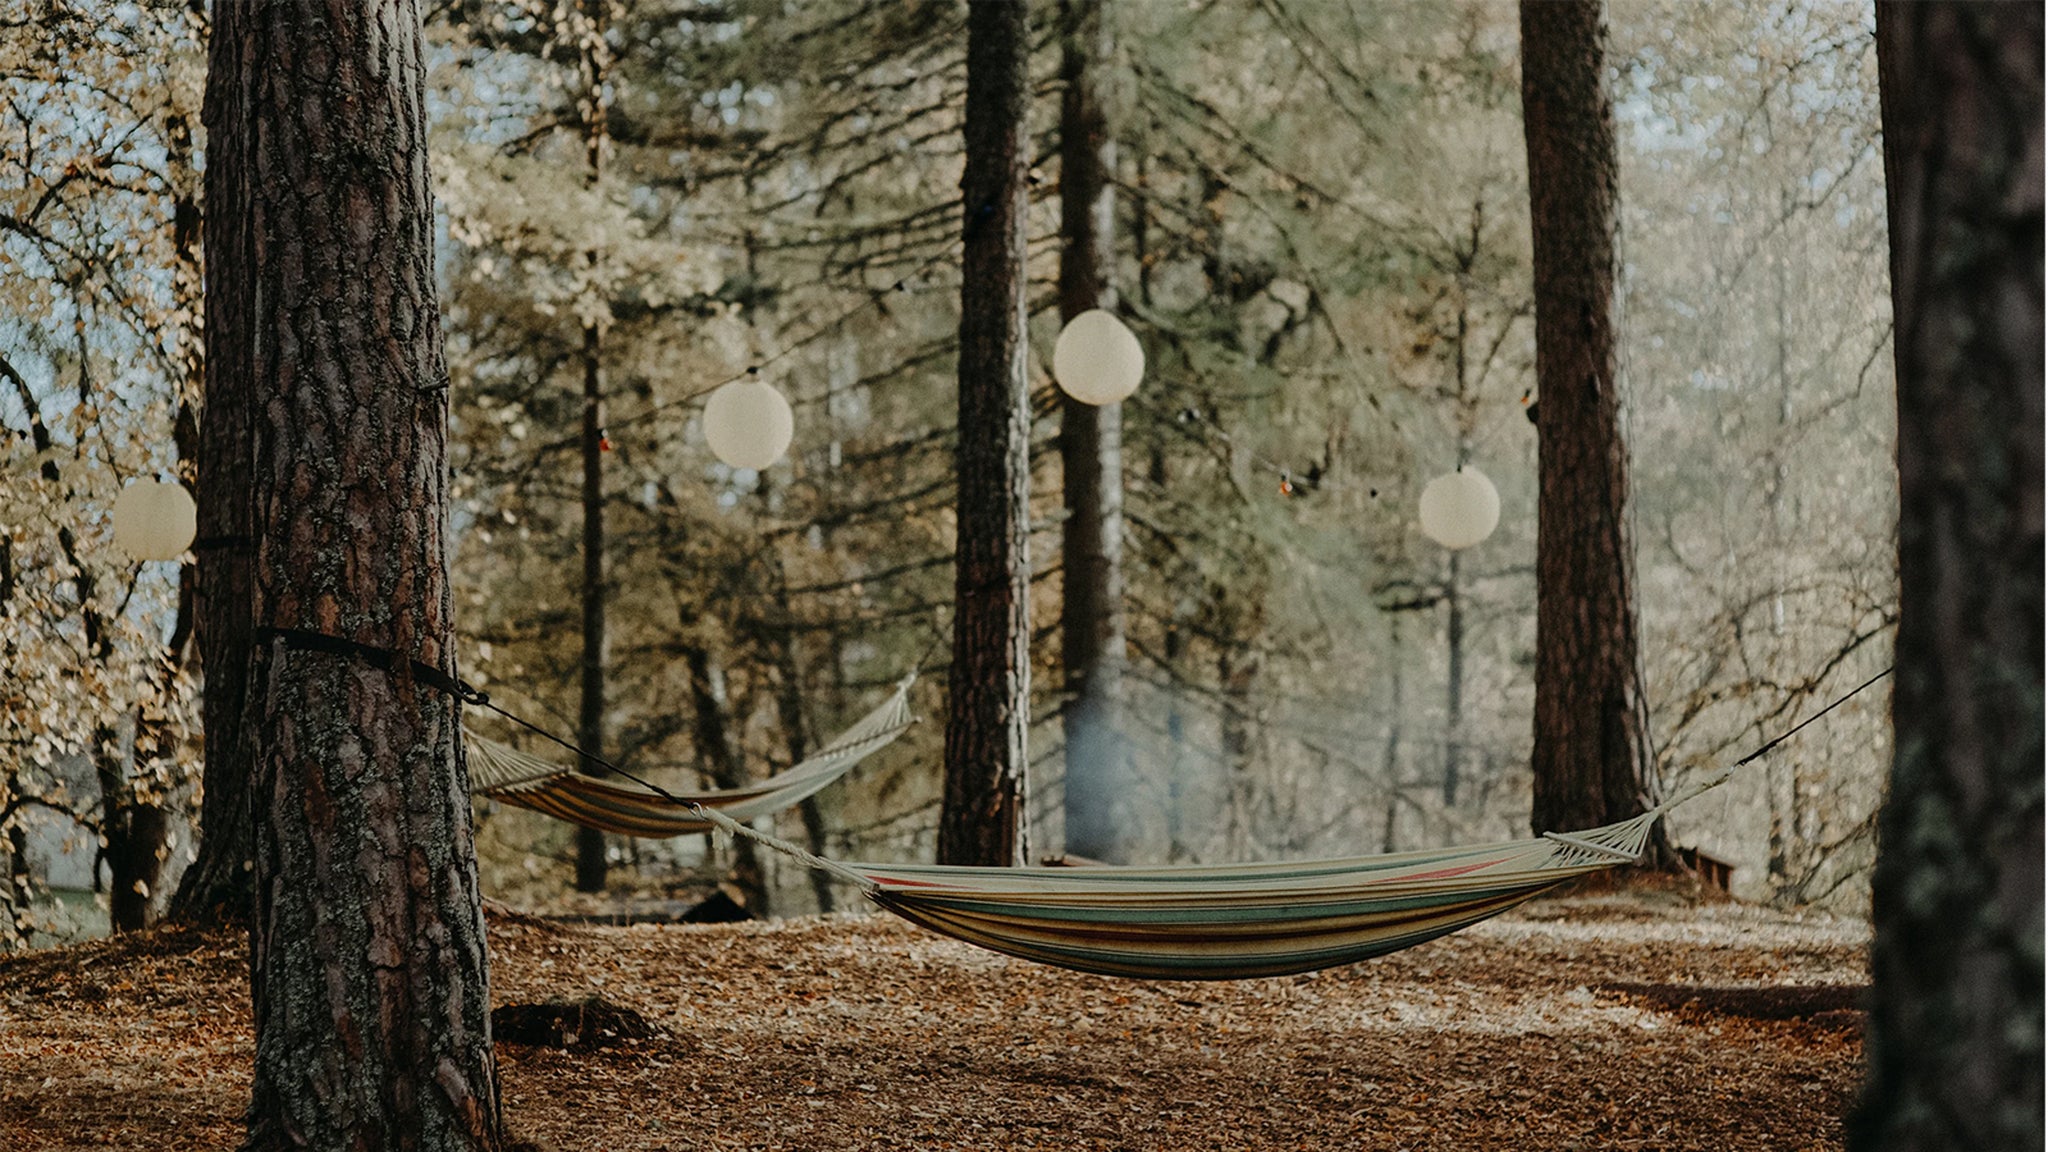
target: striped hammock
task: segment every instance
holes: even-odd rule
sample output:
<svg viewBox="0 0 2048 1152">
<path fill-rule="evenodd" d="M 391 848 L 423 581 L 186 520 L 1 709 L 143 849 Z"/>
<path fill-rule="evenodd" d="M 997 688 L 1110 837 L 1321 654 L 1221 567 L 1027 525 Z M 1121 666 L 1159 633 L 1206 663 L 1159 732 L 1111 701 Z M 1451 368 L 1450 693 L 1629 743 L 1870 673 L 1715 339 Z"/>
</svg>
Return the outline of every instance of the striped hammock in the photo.
<svg viewBox="0 0 2048 1152">
<path fill-rule="evenodd" d="M 904 677 L 890 697 L 810 758 L 767 779 L 739 788 L 691 792 L 657 791 L 635 783 L 601 780 L 465 729 L 472 794 L 492 798 L 587 827 L 631 836 L 668 837 L 706 832 L 719 824 L 696 812 L 716 813 L 735 824 L 784 809 L 829 786 L 869 755 L 892 742 L 914 722 L 907 700 L 915 675 Z"/>
<path fill-rule="evenodd" d="M 1724 772 L 1635 818 L 1588 831 L 1470 847 L 1292 863 L 1154 867 L 1132 866 L 992 868 L 929 865 L 844 863 L 825 859 L 706 810 L 710 821 L 855 884 L 879 907 L 936 932 L 1015 957 L 1086 972 L 1143 979 L 1218 980 L 1288 975 L 1356 962 L 1431 940 L 1507 910 L 1570 880 L 1637 860 L 1654 824 L 1666 811 L 1727 778 Z"/>
</svg>

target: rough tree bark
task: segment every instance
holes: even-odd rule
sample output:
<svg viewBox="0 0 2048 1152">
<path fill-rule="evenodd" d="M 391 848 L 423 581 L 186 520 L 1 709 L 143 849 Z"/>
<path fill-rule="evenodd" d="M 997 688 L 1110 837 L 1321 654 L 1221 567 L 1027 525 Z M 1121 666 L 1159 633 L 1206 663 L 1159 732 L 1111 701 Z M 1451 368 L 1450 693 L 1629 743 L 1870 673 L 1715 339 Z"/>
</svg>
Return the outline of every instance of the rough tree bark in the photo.
<svg viewBox="0 0 2048 1152">
<path fill-rule="evenodd" d="M 1537 660 L 1534 720 L 1532 827 L 1537 831 L 1571 831 L 1625 819 L 1649 808 L 1654 790 L 1640 687 L 1638 635 L 1633 595 L 1633 555 L 1628 523 L 1628 457 L 1620 429 L 1613 316 L 1616 161 L 1612 105 L 1604 80 L 1605 25 L 1600 0 L 1525 0 L 1521 7 L 1524 120 L 1531 199 L 1537 364 L 1539 473 Z"/>
<path fill-rule="evenodd" d="M 1880 2 L 1877 26 L 1895 324 L 1900 488 L 1900 610 L 1893 706 L 1895 757 L 1873 885 L 1872 1006 L 1866 1041 L 1869 1079 L 1849 1132 L 1852 1149 L 2040 1149 L 2043 1145 L 2043 362 L 2042 7 L 2034 4 L 1913 4 Z"/>
<path fill-rule="evenodd" d="M 197 852 L 172 898 L 169 917 L 187 923 L 246 921 L 251 905 L 251 753 L 243 721 L 246 692 L 246 656 L 252 642 L 252 560 L 254 550 L 250 458 L 255 385 L 250 302 L 237 297 L 255 291 L 246 274 L 221 279 L 219 269 L 254 267 L 256 237 L 246 228 L 224 228 L 206 238 L 203 396 L 197 428 L 197 525 L 194 609 L 198 653 L 205 676 L 201 705 L 205 752 Z M 252 203 L 244 178 L 208 158 L 202 202 L 223 220 L 245 220 Z M 231 97 L 210 76 L 204 119 L 215 148 L 230 129 L 222 103 Z M 191 240 L 197 241 L 203 224 L 194 205 Z"/>
<path fill-rule="evenodd" d="M 578 738 L 582 747 L 597 756 L 606 756 L 606 672 L 608 649 L 606 630 L 605 541 L 603 474 L 605 388 L 601 328 L 595 320 L 585 320 L 582 331 L 581 357 L 583 393 L 581 444 L 582 477 L 582 550 L 580 698 Z M 603 88 L 606 81 L 607 49 L 604 40 L 610 0 L 584 0 L 577 15 L 582 22 L 578 105 L 583 119 L 587 185 L 595 186 L 601 178 L 607 128 Z M 600 829 L 577 827 L 576 889 L 585 893 L 604 891 L 608 867 L 606 837 Z M 601 770 L 585 763 L 584 769 L 601 774 Z"/>
<path fill-rule="evenodd" d="M 946 773 L 938 840 L 938 860 L 950 864 L 1011 865 L 1027 855 L 1021 824 L 1029 706 L 1029 606 L 1028 503 L 1030 412 L 1026 371 L 1025 242 L 1029 28 L 1023 0 L 983 0 L 968 7 L 968 87 L 966 96 L 962 300 L 958 360 L 957 518 L 954 629 L 945 747 Z"/>
<path fill-rule="evenodd" d="M 218 4 L 208 85 L 209 179 L 231 194 L 212 202 L 207 314 L 232 336 L 214 370 L 245 374 L 254 551 L 251 588 L 257 643 L 245 653 L 255 896 L 251 926 L 251 985 L 256 1046 L 248 1148 L 494 1148 L 500 1143 L 484 931 L 476 877 L 457 699 L 433 684 L 455 667 L 446 547 L 448 385 L 436 297 L 422 32 L 414 0 Z"/>
<path fill-rule="evenodd" d="M 1066 516 L 1062 531 L 1062 658 L 1067 699 L 1063 715 L 1065 774 L 1063 801 L 1066 852 L 1109 862 L 1125 859 L 1129 814 L 1118 807 L 1128 790 L 1124 782 L 1120 706 L 1126 645 L 1123 605 L 1121 404 L 1093 406 L 1062 395 L 1060 443 Z M 1094 308 L 1113 309 L 1118 298 L 1112 284 L 1116 147 L 1097 88 L 1115 49 L 1099 0 L 1062 0 L 1062 93 L 1060 130 L 1062 241 L 1058 296 L 1063 322 Z"/>
</svg>

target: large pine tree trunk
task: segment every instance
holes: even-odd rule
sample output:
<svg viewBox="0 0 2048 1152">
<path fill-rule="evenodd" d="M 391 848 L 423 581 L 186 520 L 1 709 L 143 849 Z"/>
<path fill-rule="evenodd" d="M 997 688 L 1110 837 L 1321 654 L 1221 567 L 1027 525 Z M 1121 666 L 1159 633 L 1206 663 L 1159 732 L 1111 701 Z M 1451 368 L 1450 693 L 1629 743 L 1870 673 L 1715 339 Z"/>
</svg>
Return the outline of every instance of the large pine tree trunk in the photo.
<svg viewBox="0 0 2048 1152">
<path fill-rule="evenodd" d="M 254 827 L 251 977 L 256 1046 L 248 1147 L 481 1148 L 499 1144 L 486 957 L 456 700 L 417 667 L 452 674 L 455 658 L 445 546 L 447 381 L 436 297 L 422 36 L 416 3 L 357 0 L 316 6 L 280 3 L 217 4 L 209 80 L 210 176 L 234 193 L 211 212 L 208 313 L 237 338 L 215 369 L 245 373 L 255 536 L 251 610 L 265 628 L 322 633 L 365 648 L 319 647 L 266 630 L 244 654 Z M 387 671 L 366 653 L 397 653 Z"/>
<path fill-rule="evenodd" d="M 1128 790 L 1124 778 L 1120 707 L 1126 643 L 1123 607 L 1121 404 L 1093 406 L 1062 395 L 1060 444 L 1065 511 L 1062 545 L 1062 657 L 1068 698 L 1063 715 L 1065 751 L 1064 822 L 1067 853 L 1117 862 L 1125 857 L 1129 814 L 1120 805 Z M 1115 307 L 1116 294 L 1112 286 L 1115 146 L 1097 88 L 1114 50 L 1099 0 L 1064 0 L 1060 146 L 1062 231 L 1059 295 L 1063 321 L 1092 309 Z"/>
<path fill-rule="evenodd" d="M 1877 25 L 1895 316 L 1900 488 L 1900 610 L 1894 695 L 1895 759 L 1873 884 L 1873 999 L 1868 1037 L 1869 1082 L 1849 1134 L 1856 1149 L 2040 1149 L 2043 1145 L 2043 452 L 2042 9 L 2038 4 L 1879 4 Z"/>
<path fill-rule="evenodd" d="M 938 860 L 950 864 L 1010 865 L 1026 853 L 1021 826 L 1029 705 L 1028 499 L 1030 418 L 1026 364 L 1025 244 L 1029 28 L 1023 0 L 982 0 L 968 7 L 968 82 L 965 129 L 963 289 L 958 358 L 957 518 L 954 629 L 945 748 L 946 775 L 939 830 Z"/>
<path fill-rule="evenodd" d="M 1613 316 L 1616 162 L 1612 105 L 1603 80 L 1606 32 L 1600 0 L 1525 0 L 1521 7 L 1524 118 L 1531 199 L 1538 383 L 1539 507 L 1537 560 L 1538 626 L 1534 723 L 1532 827 L 1537 831 L 1571 831 L 1621 820 L 1646 810 L 1653 788 L 1646 745 L 1627 507 L 1629 463 L 1620 425 Z"/>
</svg>

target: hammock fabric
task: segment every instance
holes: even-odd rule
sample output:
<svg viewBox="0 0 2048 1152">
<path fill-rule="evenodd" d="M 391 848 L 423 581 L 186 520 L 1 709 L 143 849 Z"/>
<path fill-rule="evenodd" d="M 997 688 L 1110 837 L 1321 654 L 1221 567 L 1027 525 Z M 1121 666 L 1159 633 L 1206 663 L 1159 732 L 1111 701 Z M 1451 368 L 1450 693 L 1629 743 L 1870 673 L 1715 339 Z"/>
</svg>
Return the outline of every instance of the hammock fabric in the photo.
<svg viewBox="0 0 2048 1152">
<path fill-rule="evenodd" d="M 828 860 L 714 814 L 712 822 L 856 884 L 880 907 L 936 932 L 1011 956 L 1086 972 L 1143 979 L 1218 980 L 1287 975 L 1356 962 L 1424 942 L 1496 915 L 1574 878 L 1637 860 L 1655 821 L 1671 808 L 1726 779 L 1726 772 L 1633 819 L 1588 831 L 1462 848 L 1292 863 L 1157 867 L 1119 866 L 994 868 L 846 863 Z"/>
<path fill-rule="evenodd" d="M 890 743 L 915 722 L 907 701 L 914 676 L 904 678 L 889 698 L 813 756 L 780 773 L 746 787 L 700 792 L 657 791 L 637 784 L 601 780 L 466 730 L 472 794 L 488 797 L 602 831 L 645 837 L 667 837 L 706 832 L 718 825 L 693 810 L 719 813 L 731 821 L 742 822 L 786 808 L 829 786 L 866 757 Z"/>
</svg>

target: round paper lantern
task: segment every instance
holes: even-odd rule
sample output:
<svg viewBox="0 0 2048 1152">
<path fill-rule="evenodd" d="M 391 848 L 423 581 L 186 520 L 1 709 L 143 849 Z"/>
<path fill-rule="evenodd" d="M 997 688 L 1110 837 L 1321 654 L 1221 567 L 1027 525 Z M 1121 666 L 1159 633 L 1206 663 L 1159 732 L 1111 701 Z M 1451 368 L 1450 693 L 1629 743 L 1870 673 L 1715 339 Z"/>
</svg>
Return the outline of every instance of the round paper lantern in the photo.
<svg viewBox="0 0 2048 1152">
<path fill-rule="evenodd" d="M 190 547 L 196 535 L 196 506 L 192 497 L 182 484 L 173 481 L 141 480 L 126 486 L 110 510 L 115 544 L 137 560 L 152 561 L 176 559 Z"/>
<path fill-rule="evenodd" d="M 1080 313 L 1065 325 L 1056 342 L 1053 359 L 1053 374 L 1062 391 L 1079 402 L 1098 406 L 1120 402 L 1135 392 L 1143 377 L 1145 362 L 1144 351 L 1137 337 L 1121 320 L 1107 310 L 1095 309 Z"/>
<path fill-rule="evenodd" d="M 1490 536 L 1499 522 L 1500 504 L 1497 489 L 1485 475 L 1474 468 L 1462 467 L 1457 470 L 1435 478 L 1423 490 L 1420 503 L 1421 526 L 1425 534 L 1447 549 L 1458 550 L 1478 544 Z"/>
<path fill-rule="evenodd" d="M 757 379 L 742 379 L 724 385 L 709 398 L 704 411 L 704 431 L 710 447 L 720 460 L 734 468 L 763 470 L 782 457 L 793 437 L 793 415 L 789 404 L 777 389 Z"/>
</svg>

